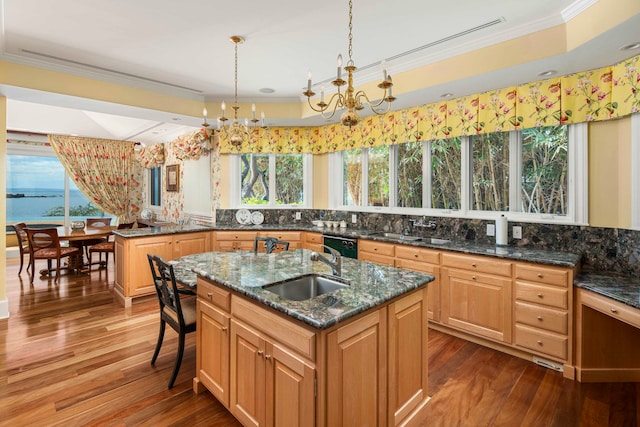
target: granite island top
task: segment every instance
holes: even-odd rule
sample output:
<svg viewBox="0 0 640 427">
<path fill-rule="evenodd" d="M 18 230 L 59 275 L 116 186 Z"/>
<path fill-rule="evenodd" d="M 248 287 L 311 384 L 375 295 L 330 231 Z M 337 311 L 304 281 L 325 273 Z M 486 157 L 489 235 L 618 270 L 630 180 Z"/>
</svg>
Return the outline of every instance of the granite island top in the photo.
<svg viewBox="0 0 640 427">
<path fill-rule="evenodd" d="M 483 244 L 467 241 L 452 240 L 445 243 L 433 243 L 428 240 L 408 241 L 400 239 L 386 237 L 377 233 L 381 230 L 367 230 L 356 228 L 336 228 L 320 227 L 299 223 L 282 225 L 278 224 L 247 225 L 231 224 L 219 224 L 215 226 L 193 225 L 177 225 L 124 230 L 114 230 L 114 234 L 125 238 L 151 236 L 201 231 L 254 231 L 258 232 L 269 230 L 292 231 L 305 231 L 316 232 L 328 235 L 359 239 L 363 239 L 456 252 L 475 255 L 484 255 L 507 259 L 572 268 L 579 264 L 582 255 L 566 252 L 542 250 L 513 246 L 499 246 Z"/>
<path fill-rule="evenodd" d="M 261 287 L 266 285 L 312 273 L 331 274 L 331 269 L 324 263 L 310 260 L 311 250 L 298 249 L 271 254 L 259 253 L 255 254 L 251 251 L 211 252 L 185 256 L 172 261 L 177 279 L 186 286 L 196 287 L 196 273 L 241 294 L 301 321 L 318 329 L 324 329 L 410 291 L 426 285 L 435 278 L 431 275 L 344 258 L 342 260 L 342 271 L 341 278 L 350 281 L 350 286 L 303 301 L 295 301 L 284 299 Z"/>
</svg>

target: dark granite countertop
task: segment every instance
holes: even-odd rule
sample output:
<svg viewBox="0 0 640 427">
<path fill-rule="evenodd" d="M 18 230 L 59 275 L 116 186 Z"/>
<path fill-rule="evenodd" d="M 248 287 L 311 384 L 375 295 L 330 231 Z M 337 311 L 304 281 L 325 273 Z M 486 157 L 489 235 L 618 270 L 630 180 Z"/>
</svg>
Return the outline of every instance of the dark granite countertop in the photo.
<svg viewBox="0 0 640 427">
<path fill-rule="evenodd" d="M 191 287 L 196 287 L 196 273 L 316 328 L 324 329 L 353 316 L 426 284 L 435 278 L 431 275 L 344 258 L 342 262 L 342 278 L 350 281 L 350 286 L 303 301 L 293 301 L 281 298 L 272 292 L 262 289 L 262 286 L 312 273 L 330 274 L 331 270 L 325 263 L 310 261 L 311 250 L 298 249 L 273 254 L 257 253 L 243 251 L 221 252 L 210 252 L 185 256 L 172 261 L 177 278 L 182 283 Z"/>
<path fill-rule="evenodd" d="M 565 252 L 541 250 L 510 246 L 499 246 L 482 244 L 471 242 L 454 240 L 444 243 L 434 243 L 429 240 L 408 241 L 386 237 L 380 234 L 375 230 L 368 230 L 348 227 L 342 228 L 317 227 L 312 225 L 297 223 L 283 225 L 266 224 L 258 225 L 218 224 L 212 227 L 191 225 L 177 226 L 166 226 L 154 228 L 148 228 L 113 231 L 118 235 L 124 237 L 138 237 L 208 230 L 217 231 L 262 231 L 269 230 L 292 231 L 308 231 L 321 233 L 327 235 L 338 236 L 357 239 L 364 239 L 399 244 L 478 255 L 484 255 L 507 259 L 572 268 L 579 264 L 582 255 Z"/>
<path fill-rule="evenodd" d="M 148 227 L 128 229 L 113 230 L 113 234 L 125 238 L 130 238 L 145 237 L 186 233 L 204 231 L 209 231 L 213 230 L 212 227 L 199 225 L 176 225 L 171 225 L 156 227 Z"/>
<path fill-rule="evenodd" d="M 585 289 L 640 310 L 640 279 L 636 278 L 598 273 L 580 273 L 574 280 L 574 285 L 580 288 Z"/>
</svg>

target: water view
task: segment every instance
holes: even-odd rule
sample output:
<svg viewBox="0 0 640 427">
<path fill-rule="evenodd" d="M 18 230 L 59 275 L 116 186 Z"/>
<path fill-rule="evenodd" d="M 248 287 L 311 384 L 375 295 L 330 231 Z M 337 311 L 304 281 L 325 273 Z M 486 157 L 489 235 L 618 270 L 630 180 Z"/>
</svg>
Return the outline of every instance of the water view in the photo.
<svg viewBox="0 0 640 427">
<path fill-rule="evenodd" d="M 54 221 L 58 222 L 64 219 L 64 190 L 60 189 L 9 188 L 7 188 L 7 197 L 6 201 L 7 207 L 6 213 L 7 223 L 20 222 L 39 222 Z M 70 209 L 84 211 L 90 208 L 90 203 L 87 199 L 78 189 L 69 191 L 69 203 Z M 87 215 L 77 215 L 77 218 L 85 218 Z M 94 213 L 89 215 L 100 216 Z"/>
</svg>

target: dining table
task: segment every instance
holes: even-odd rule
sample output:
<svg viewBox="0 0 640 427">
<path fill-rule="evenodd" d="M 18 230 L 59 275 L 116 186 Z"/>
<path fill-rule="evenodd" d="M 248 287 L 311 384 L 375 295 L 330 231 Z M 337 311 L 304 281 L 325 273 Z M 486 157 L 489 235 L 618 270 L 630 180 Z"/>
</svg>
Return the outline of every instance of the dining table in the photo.
<svg viewBox="0 0 640 427">
<path fill-rule="evenodd" d="M 71 246 L 79 247 L 79 254 L 70 257 L 68 262 L 65 266 L 61 266 L 61 270 L 65 269 L 69 271 L 82 272 L 88 272 L 91 267 L 89 260 L 85 260 L 84 251 L 86 244 L 97 239 L 108 238 L 117 227 L 113 226 L 94 227 L 86 226 L 80 229 L 65 225 L 56 227 L 60 242 L 67 242 Z M 40 271 L 41 275 L 49 274 L 48 268 Z"/>
</svg>

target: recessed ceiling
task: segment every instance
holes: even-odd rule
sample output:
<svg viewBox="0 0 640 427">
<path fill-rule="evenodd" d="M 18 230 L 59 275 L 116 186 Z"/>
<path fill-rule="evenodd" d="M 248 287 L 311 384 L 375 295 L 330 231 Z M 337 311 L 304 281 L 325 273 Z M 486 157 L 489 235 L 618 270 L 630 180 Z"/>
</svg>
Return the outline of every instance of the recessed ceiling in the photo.
<svg viewBox="0 0 640 427">
<path fill-rule="evenodd" d="M 255 102 L 259 107 L 281 102 L 300 102 L 308 70 L 313 72 L 315 82 L 330 81 L 334 73 L 337 53 L 347 54 L 347 0 L 329 0 L 313 3 L 288 0 L 229 2 L 157 0 L 3 0 L 1 59 L 107 80 L 209 102 L 232 101 L 234 88 L 233 45 L 228 39 L 237 33 L 247 40 L 239 46 L 238 90 L 240 102 Z M 353 6 L 353 58 L 359 69 L 356 84 L 380 79 L 380 60 L 393 75 L 469 51 L 561 24 L 592 4 L 594 0 L 538 0 L 529 2 L 508 0 L 461 0 L 454 3 L 425 0 L 402 0 L 391 3 L 381 0 L 355 0 Z M 0 90 L 8 99 L 8 128 L 23 131 L 46 132 L 157 142 L 199 125 L 202 119 L 195 117 L 172 117 L 168 114 L 0 86 Z M 621 51 L 618 47 L 638 41 L 639 16 L 630 16 L 628 21 L 569 53 L 442 85 L 418 89 L 402 95 L 394 109 L 440 100 L 443 93 L 452 93 L 454 97 L 538 79 L 538 73 L 554 69 L 560 74 L 607 65 L 633 55 L 634 51 Z M 314 125 L 322 122 L 295 117 L 274 119 L 267 116 L 268 123 L 283 125 Z M 220 112 L 210 111 L 212 117 Z"/>
</svg>

